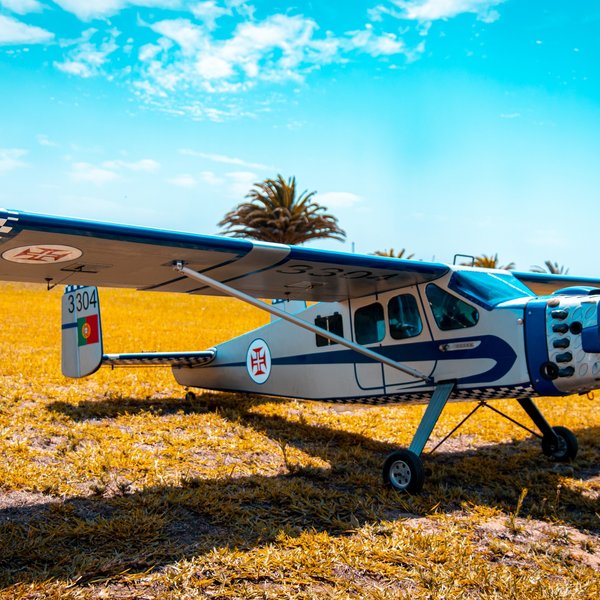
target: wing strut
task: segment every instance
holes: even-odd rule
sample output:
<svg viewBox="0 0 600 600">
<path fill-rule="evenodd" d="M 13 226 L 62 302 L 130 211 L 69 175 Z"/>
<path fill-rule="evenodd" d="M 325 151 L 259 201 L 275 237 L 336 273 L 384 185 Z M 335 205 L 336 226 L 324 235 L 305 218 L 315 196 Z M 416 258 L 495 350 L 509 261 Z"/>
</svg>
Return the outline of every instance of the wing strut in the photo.
<svg viewBox="0 0 600 600">
<path fill-rule="evenodd" d="M 346 347 L 397 370 L 428 383 L 433 383 L 433 379 L 419 371 L 390 359 L 361 345 L 323 329 L 295 316 L 263 302 L 251 296 L 185 266 L 183 261 L 177 261 L 174 265 L 175 270 L 189 277 L 221 292 L 226 295 L 231 296 L 294 324 L 298 326 Z"/>
</svg>

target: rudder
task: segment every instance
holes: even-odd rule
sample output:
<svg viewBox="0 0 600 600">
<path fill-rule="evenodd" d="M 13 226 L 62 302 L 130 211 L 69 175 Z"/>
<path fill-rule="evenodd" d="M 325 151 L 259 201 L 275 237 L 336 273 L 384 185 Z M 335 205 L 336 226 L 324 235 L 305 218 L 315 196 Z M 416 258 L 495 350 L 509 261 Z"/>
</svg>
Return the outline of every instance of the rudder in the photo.
<svg viewBox="0 0 600 600">
<path fill-rule="evenodd" d="M 63 375 L 67 377 L 76 378 L 84 377 L 95 372 L 102 365 L 103 351 L 99 297 L 97 288 L 92 286 L 66 286 L 62 301 L 62 358 L 61 363 Z"/>
</svg>

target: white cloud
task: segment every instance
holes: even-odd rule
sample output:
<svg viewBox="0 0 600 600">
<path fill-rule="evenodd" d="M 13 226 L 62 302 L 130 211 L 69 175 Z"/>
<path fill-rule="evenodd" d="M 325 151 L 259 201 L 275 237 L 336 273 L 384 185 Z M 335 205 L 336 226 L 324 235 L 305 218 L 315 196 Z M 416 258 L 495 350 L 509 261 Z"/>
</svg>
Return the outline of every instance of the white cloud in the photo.
<svg viewBox="0 0 600 600">
<path fill-rule="evenodd" d="M 257 81 L 301 81 L 305 73 L 316 66 L 333 61 L 340 47 L 327 38 L 321 41 L 314 37 L 318 26 L 313 20 L 302 17 L 275 14 L 259 22 L 241 21 L 227 38 L 213 36 L 207 27 L 192 22 L 188 19 L 163 20 L 147 26 L 161 37 L 156 44 L 145 45 L 140 52 L 142 83 L 137 85 L 141 93 L 155 96 L 181 89 L 190 90 L 195 88 L 210 93 L 227 93 L 243 91 L 255 85 Z"/>
<path fill-rule="evenodd" d="M 360 50 L 375 57 L 402 53 L 406 53 L 405 45 L 402 40 L 398 39 L 396 35 L 391 33 L 377 34 L 374 31 L 372 25 L 368 24 L 364 30 L 352 32 L 346 45 L 351 49 Z"/>
<path fill-rule="evenodd" d="M 469 13 L 477 15 L 477 19 L 487 22 L 493 22 L 499 18 L 499 13 L 493 8 L 506 0 L 390 0 L 400 10 L 402 18 L 410 20 L 425 22 L 451 18 L 460 14 Z M 380 6 L 374 9 L 395 16 L 400 16 L 384 6 Z"/>
<path fill-rule="evenodd" d="M 11 17 L 0 15 L 0 45 L 33 44 L 50 42 L 53 38 L 54 34 L 41 28 L 28 25 Z"/>
<path fill-rule="evenodd" d="M 204 159 L 219 163 L 244 167 L 250 169 L 257 169 L 264 170 L 272 167 L 259 163 L 249 162 L 239 158 L 231 157 L 224 155 L 200 152 L 185 148 L 178 151 L 180 154 Z"/>
<path fill-rule="evenodd" d="M 75 15 L 81 20 L 86 21 L 109 17 L 128 7 L 145 7 L 168 8 L 176 9 L 181 7 L 183 4 L 181 0 L 54 0 L 62 9 Z"/>
<path fill-rule="evenodd" d="M 160 168 L 160 164 L 156 161 L 152 159 L 143 159 L 136 161 L 126 161 L 120 160 L 106 161 L 99 165 L 95 165 L 85 162 L 76 162 L 72 164 L 70 176 L 73 181 L 92 183 L 96 185 L 102 185 L 120 179 L 122 171 L 139 172 L 154 172 Z"/>
<path fill-rule="evenodd" d="M 39 134 L 38 136 L 37 134 L 37 139 L 38 143 L 42 146 L 51 147 L 58 147 L 58 144 L 50 139 L 47 135 L 43 134 Z"/>
<path fill-rule="evenodd" d="M 217 175 L 212 171 L 202 171 L 199 175 L 202 181 L 203 181 L 209 185 L 214 186 L 222 185 L 225 181 Z"/>
<path fill-rule="evenodd" d="M 119 32 L 113 29 L 107 32 L 108 36 L 98 43 L 91 42 L 92 38 L 98 33 L 96 29 L 89 29 L 83 32 L 82 37 L 74 42 L 68 42 L 75 47 L 68 53 L 64 62 L 55 62 L 53 66 L 66 73 L 84 78 L 88 78 L 99 75 L 104 72 L 104 66 L 108 61 L 108 57 L 118 49 L 116 42 Z"/>
<path fill-rule="evenodd" d="M 27 166 L 25 162 L 21 161 L 20 159 L 25 156 L 27 152 L 22 149 L 4 149 L 0 148 L 0 175 L 1 175 L 18 168 Z"/>
<path fill-rule="evenodd" d="M 105 162 L 102 166 L 108 169 L 115 170 L 119 170 L 123 169 L 138 172 L 152 172 L 158 170 L 160 167 L 160 163 L 152 159 L 143 159 L 133 162 L 128 162 L 120 160 L 110 161 Z"/>
<path fill-rule="evenodd" d="M 315 195 L 315 202 L 328 208 L 346 208 L 354 206 L 362 201 L 361 197 L 353 193 L 347 192 L 328 192 Z"/>
<path fill-rule="evenodd" d="M 197 181 L 192 175 L 188 174 L 181 174 L 167 180 L 167 182 L 178 187 L 187 188 L 191 188 L 197 186 Z"/>
<path fill-rule="evenodd" d="M 0 5 L 13 12 L 21 15 L 33 12 L 41 12 L 43 9 L 45 7 L 36 0 L 0 0 Z"/>
<path fill-rule="evenodd" d="M 100 185 L 114 181 L 119 178 L 118 174 L 111 170 L 93 165 L 85 162 L 77 162 L 72 165 L 70 176 L 73 181 L 92 183 L 96 185 Z"/>
<path fill-rule="evenodd" d="M 206 38 L 203 28 L 191 22 L 190 20 L 181 18 L 182 19 L 165 20 L 149 25 L 150 29 L 179 45 L 185 55 L 191 54 L 205 48 L 208 41 Z"/>
<path fill-rule="evenodd" d="M 228 184 L 230 195 L 235 198 L 240 200 L 247 195 L 247 194 L 259 178 L 255 173 L 244 171 L 237 171 L 235 172 L 230 172 L 226 174 L 229 183 Z"/>
<path fill-rule="evenodd" d="M 190 8 L 192 14 L 197 18 L 203 21 L 204 25 L 210 30 L 215 29 L 217 20 L 221 17 L 227 15 L 231 15 L 232 13 L 231 9 L 218 6 L 214 0 L 208 0 L 210 1 L 200 2 Z"/>
<path fill-rule="evenodd" d="M 102 76 L 120 81 L 130 86 L 137 97 L 148 106 L 176 115 L 185 115 L 193 119 L 218 121 L 247 115 L 268 109 L 269 95 L 254 100 L 254 110 L 248 107 L 241 95 L 261 84 L 302 83 L 311 72 L 333 63 L 345 63 L 362 53 L 385 61 L 392 68 L 397 68 L 399 56 L 407 63 L 417 58 L 424 52 L 424 42 L 408 46 L 404 39 L 404 32 L 391 32 L 371 22 L 359 30 L 342 32 L 322 31 L 315 20 L 300 14 L 270 14 L 260 19 L 255 17 L 252 5 L 242 0 L 91 0 L 87 3 L 76 0 L 55 0 L 60 6 L 85 20 L 109 16 L 129 7 L 177 8 L 181 11 L 166 18 L 164 12 L 139 11 L 136 23 L 139 30 L 127 40 L 107 22 L 98 22 L 97 29 L 87 29 L 79 40 L 60 43 L 64 54 L 54 64 L 60 71 L 83 78 Z M 492 8 L 505 0 L 380 0 L 380 5 L 369 11 L 373 20 L 386 14 L 408 21 L 417 21 L 416 27 L 424 37 L 431 20 L 450 17 L 463 12 L 475 13 L 481 19 L 492 18 Z M 241 161 L 222 162 L 251 170 L 264 169 L 265 165 Z"/>
</svg>

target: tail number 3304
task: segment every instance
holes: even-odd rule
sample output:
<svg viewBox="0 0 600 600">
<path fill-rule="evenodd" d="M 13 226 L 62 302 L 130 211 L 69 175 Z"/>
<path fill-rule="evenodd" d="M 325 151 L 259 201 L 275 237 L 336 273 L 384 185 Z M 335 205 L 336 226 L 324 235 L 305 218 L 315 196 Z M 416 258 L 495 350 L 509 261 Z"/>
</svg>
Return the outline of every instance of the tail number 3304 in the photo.
<svg viewBox="0 0 600 600">
<path fill-rule="evenodd" d="M 78 312 L 89 310 L 92 306 L 95 310 L 98 305 L 97 290 L 95 288 L 90 291 L 86 290 L 76 292 L 69 295 L 67 301 L 67 309 L 70 314 L 74 313 L 76 309 Z"/>
</svg>

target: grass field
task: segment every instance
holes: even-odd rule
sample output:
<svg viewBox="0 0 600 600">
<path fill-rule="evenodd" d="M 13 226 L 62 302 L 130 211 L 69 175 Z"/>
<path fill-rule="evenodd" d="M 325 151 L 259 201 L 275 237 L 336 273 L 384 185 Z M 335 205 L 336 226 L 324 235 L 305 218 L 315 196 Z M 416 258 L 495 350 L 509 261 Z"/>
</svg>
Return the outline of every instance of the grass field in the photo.
<svg viewBox="0 0 600 600">
<path fill-rule="evenodd" d="M 168 369 L 104 369 L 86 380 L 70 381 L 60 375 L 60 291 L 34 286 L 1 285 L 0 298 L 0 598 L 600 598 L 600 499 L 599 396 L 539 400 L 550 422 L 570 427 L 579 437 L 580 455 L 574 464 L 554 464 L 541 455 L 538 440 L 487 410 L 480 410 L 450 442 L 425 461 L 430 472 L 424 492 L 418 497 L 398 495 L 382 487 L 379 469 L 387 452 L 408 444 L 425 407 L 350 408 L 205 391 L 189 402 Z M 266 321 L 263 314 L 229 300 L 102 290 L 105 349 L 109 352 L 204 349 Z M 451 404 L 433 435 L 438 440 L 472 408 L 472 403 Z M 517 403 L 507 400 L 504 410 L 521 419 Z"/>
</svg>

